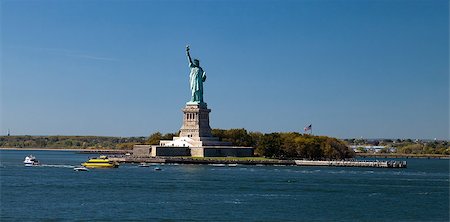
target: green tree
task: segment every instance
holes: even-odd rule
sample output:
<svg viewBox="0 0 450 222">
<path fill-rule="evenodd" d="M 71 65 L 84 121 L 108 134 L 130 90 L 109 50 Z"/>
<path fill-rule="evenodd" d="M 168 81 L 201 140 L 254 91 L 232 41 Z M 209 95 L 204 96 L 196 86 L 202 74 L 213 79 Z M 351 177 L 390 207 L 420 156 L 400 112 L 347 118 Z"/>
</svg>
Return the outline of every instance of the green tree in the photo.
<svg viewBox="0 0 450 222">
<path fill-rule="evenodd" d="M 398 148 L 398 152 L 400 153 L 407 154 L 418 154 L 422 153 L 423 149 L 423 145 L 419 144 L 411 144 Z"/>
<path fill-rule="evenodd" d="M 164 134 L 161 138 L 161 140 L 171 140 L 177 135 L 174 133 L 166 133 L 168 134 Z"/>
<path fill-rule="evenodd" d="M 281 149 L 280 149 L 282 144 L 282 140 L 279 133 L 271 133 L 269 134 L 264 134 L 259 142 L 256 147 L 256 152 L 261 155 L 263 156 L 270 157 L 279 157 L 283 154 Z"/>
<path fill-rule="evenodd" d="M 225 131 L 225 135 L 226 141 L 232 142 L 232 144 L 236 146 L 240 146 L 249 147 L 253 145 L 254 143 L 251 136 L 249 135 L 245 129 L 232 129 Z"/>
<path fill-rule="evenodd" d="M 156 132 L 156 133 L 151 134 L 147 140 L 146 143 L 152 145 L 158 145 L 162 137 L 162 134 L 160 132 Z"/>
</svg>

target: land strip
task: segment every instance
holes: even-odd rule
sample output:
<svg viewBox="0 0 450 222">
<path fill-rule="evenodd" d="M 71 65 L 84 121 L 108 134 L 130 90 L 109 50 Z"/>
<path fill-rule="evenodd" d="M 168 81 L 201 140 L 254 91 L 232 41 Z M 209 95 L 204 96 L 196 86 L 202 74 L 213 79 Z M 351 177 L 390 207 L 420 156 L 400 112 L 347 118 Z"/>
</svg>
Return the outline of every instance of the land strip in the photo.
<svg viewBox="0 0 450 222">
<path fill-rule="evenodd" d="M 73 151 L 86 154 L 121 154 L 132 153 L 132 150 L 114 149 L 91 149 L 69 148 L 18 148 L 4 147 L 0 147 L 0 150 L 48 150 L 69 151 Z M 434 154 L 408 154 L 386 153 L 356 153 L 356 158 L 394 158 L 392 159 L 399 158 L 417 158 L 438 159 L 450 159 L 450 155 Z M 260 157 L 252 157 L 255 158 L 262 158 Z M 276 159 L 271 159 L 274 160 Z"/>
<path fill-rule="evenodd" d="M 238 164 L 243 165 L 257 165 L 290 166 L 296 165 L 297 166 L 321 166 L 344 167 L 362 167 L 385 168 L 406 168 L 407 164 L 406 161 L 371 161 L 345 160 L 331 160 L 327 161 L 313 160 L 284 160 L 261 158 L 256 157 L 252 158 L 246 157 L 221 157 L 217 158 L 215 157 L 211 158 L 207 157 L 203 158 L 181 157 L 134 157 L 109 157 L 109 159 L 122 163 L 146 163 L 169 164 L 206 164 L 219 166 L 234 165 Z"/>
</svg>

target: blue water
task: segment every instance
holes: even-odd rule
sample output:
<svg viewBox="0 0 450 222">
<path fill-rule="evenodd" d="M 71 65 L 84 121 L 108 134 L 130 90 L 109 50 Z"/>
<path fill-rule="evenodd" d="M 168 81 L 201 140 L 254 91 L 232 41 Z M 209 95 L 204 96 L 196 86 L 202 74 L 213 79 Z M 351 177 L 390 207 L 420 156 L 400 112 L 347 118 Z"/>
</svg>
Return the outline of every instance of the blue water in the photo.
<svg viewBox="0 0 450 222">
<path fill-rule="evenodd" d="M 216 167 L 207 165 L 161 165 L 162 171 L 154 171 L 152 167 L 142 168 L 129 164 L 122 165 L 117 169 L 99 169 L 86 172 L 74 172 L 70 166 L 79 164 L 92 156 L 66 151 L 18 151 L 0 150 L 0 176 L 1 181 L 0 194 L 1 221 L 177 221 L 449 221 L 449 160 L 430 159 L 408 159 L 408 169 L 343 168 L 323 167 L 259 166 Z M 22 163 L 25 156 L 30 154 L 36 156 L 41 162 L 51 166 L 33 167 L 24 167 Z"/>
</svg>

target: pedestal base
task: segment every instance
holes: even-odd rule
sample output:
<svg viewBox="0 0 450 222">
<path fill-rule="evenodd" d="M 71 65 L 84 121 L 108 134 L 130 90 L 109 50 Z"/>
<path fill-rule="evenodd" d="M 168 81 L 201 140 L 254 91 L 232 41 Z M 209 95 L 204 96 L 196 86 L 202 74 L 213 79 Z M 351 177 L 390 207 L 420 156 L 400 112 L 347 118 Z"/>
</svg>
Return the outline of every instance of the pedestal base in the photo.
<svg viewBox="0 0 450 222">
<path fill-rule="evenodd" d="M 183 124 L 180 130 L 180 137 L 198 138 L 199 137 L 212 137 L 211 130 L 209 123 L 209 114 L 212 110 L 208 109 L 206 103 L 188 103 L 183 110 L 184 115 L 183 118 Z"/>
<path fill-rule="evenodd" d="M 159 146 L 155 145 L 151 146 L 146 146 L 134 145 L 134 153 L 138 156 L 182 156 L 205 157 L 225 157 L 229 156 L 238 157 L 249 157 L 253 156 L 253 147 L 234 147 L 231 142 L 220 141 L 220 139 L 212 136 L 211 129 L 209 122 L 209 114 L 211 110 L 207 108 L 207 103 L 192 102 L 188 102 L 183 110 L 183 124 L 180 130 L 179 137 L 175 137 L 171 140 L 161 140 Z"/>
</svg>

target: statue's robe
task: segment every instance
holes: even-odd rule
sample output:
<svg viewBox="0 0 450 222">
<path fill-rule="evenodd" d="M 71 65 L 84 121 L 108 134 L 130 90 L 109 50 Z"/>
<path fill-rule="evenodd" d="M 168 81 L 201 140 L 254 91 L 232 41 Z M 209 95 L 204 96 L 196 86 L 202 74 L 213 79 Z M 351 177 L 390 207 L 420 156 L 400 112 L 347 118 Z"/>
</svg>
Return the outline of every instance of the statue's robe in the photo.
<svg viewBox="0 0 450 222">
<path fill-rule="evenodd" d="M 191 101 L 194 102 L 203 102 L 203 82 L 204 82 L 206 78 L 206 74 L 201 67 L 196 66 L 192 63 L 189 64 L 191 70 L 190 75 L 190 79 L 191 97 L 192 95 Z"/>
</svg>

